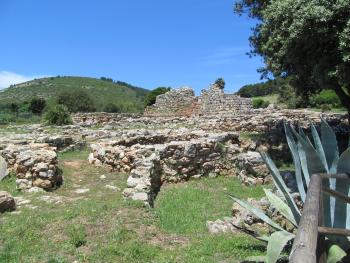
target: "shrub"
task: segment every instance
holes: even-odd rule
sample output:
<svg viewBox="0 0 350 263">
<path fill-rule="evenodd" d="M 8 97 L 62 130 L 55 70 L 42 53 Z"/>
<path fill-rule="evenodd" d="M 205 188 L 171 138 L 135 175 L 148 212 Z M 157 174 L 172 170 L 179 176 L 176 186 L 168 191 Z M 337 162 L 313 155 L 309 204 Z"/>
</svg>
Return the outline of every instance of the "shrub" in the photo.
<svg viewBox="0 0 350 263">
<path fill-rule="evenodd" d="M 319 94 L 315 95 L 311 100 L 312 105 L 316 107 L 322 107 L 322 105 L 329 105 L 333 107 L 341 107 L 341 102 L 335 91 L 331 90 L 322 90 Z"/>
<path fill-rule="evenodd" d="M 8 106 L 8 107 L 12 113 L 13 113 L 17 114 L 19 110 L 19 106 L 18 104 L 13 102 L 14 103 L 10 103 Z"/>
<path fill-rule="evenodd" d="M 58 103 L 66 106 L 70 112 L 94 112 L 96 109 L 94 105 L 94 101 L 92 99 L 86 91 L 82 89 L 75 89 L 71 91 L 65 91 L 58 95 L 58 100 L 57 98 Z"/>
<path fill-rule="evenodd" d="M 171 90 L 171 88 L 169 87 L 158 87 L 147 94 L 145 100 L 145 106 L 149 106 L 153 105 L 156 101 L 156 97 L 159 95 L 163 94 Z"/>
<path fill-rule="evenodd" d="M 41 114 L 46 106 L 46 102 L 45 99 L 39 98 L 37 97 L 33 97 L 35 98 L 32 98 L 29 105 L 29 109 L 32 113 L 37 114 Z"/>
<path fill-rule="evenodd" d="M 122 111 L 121 107 L 116 105 L 117 104 L 109 103 L 107 104 L 106 104 L 103 110 L 104 112 L 111 113 L 117 113 L 122 112 Z"/>
<path fill-rule="evenodd" d="M 72 121 L 70 113 L 67 107 L 63 105 L 58 104 L 53 107 L 48 109 L 44 116 L 44 120 L 47 125 L 63 125 L 72 124 Z"/>
<path fill-rule="evenodd" d="M 225 82 L 223 78 L 218 78 L 215 82 L 214 84 L 218 86 L 219 88 L 224 89 L 225 87 Z"/>
<path fill-rule="evenodd" d="M 253 108 L 266 108 L 269 104 L 269 102 L 264 100 L 260 98 L 255 98 L 252 100 L 253 106 Z"/>
<path fill-rule="evenodd" d="M 324 112 L 330 111 L 332 108 L 332 106 L 328 104 L 322 104 L 321 107 L 321 111 Z"/>
</svg>

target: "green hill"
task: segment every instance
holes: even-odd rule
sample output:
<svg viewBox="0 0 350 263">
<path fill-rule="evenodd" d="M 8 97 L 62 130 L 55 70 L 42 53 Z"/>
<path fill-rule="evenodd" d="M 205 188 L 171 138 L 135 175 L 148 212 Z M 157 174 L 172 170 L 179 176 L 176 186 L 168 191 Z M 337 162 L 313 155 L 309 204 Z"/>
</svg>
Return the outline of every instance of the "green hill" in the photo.
<svg viewBox="0 0 350 263">
<path fill-rule="evenodd" d="M 145 96 L 149 91 L 145 89 L 133 86 L 127 83 L 118 81 L 114 82 L 108 78 L 103 78 L 99 79 L 83 77 L 59 77 L 42 78 L 12 86 L 6 89 L 0 91 L 0 104 L 17 103 L 22 103 L 29 100 L 34 97 L 40 97 L 46 99 L 49 103 L 55 99 L 58 94 L 76 89 L 82 89 L 86 91 L 93 100 L 97 111 L 102 111 L 107 104 L 114 104 L 120 107 L 125 111 L 134 112 L 143 110 Z"/>
</svg>

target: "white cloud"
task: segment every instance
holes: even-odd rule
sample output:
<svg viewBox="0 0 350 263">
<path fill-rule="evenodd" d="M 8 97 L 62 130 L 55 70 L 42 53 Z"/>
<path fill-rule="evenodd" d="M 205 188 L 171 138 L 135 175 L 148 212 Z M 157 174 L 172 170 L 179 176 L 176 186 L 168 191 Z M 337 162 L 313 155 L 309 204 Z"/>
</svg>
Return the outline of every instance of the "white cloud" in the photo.
<svg viewBox="0 0 350 263">
<path fill-rule="evenodd" d="M 44 76 L 28 76 L 22 75 L 12 72 L 4 71 L 0 71 L 0 89 L 6 88 L 10 86 L 11 85 L 21 83 L 32 80 L 36 78 L 40 78 Z"/>
</svg>

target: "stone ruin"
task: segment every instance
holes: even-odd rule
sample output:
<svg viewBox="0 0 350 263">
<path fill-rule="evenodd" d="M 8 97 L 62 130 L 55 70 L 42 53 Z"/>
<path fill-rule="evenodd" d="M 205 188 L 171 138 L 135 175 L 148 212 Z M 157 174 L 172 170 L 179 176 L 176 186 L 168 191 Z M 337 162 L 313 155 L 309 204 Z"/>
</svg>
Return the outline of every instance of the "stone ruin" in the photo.
<svg viewBox="0 0 350 263">
<path fill-rule="evenodd" d="M 91 152 L 89 158 L 90 163 L 96 165 L 106 165 L 113 171 L 128 173 L 127 187 L 123 192 L 124 197 L 130 198 L 134 200 L 140 200 L 148 204 L 152 205 L 155 198 L 163 183 L 175 183 L 192 179 L 198 179 L 204 176 L 215 177 L 221 175 L 225 175 L 236 174 L 236 167 L 245 168 L 250 161 L 249 156 L 241 154 L 242 148 L 238 134 L 233 132 L 221 133 L 208 133 L 202 130 L 191 131 L 187 129 L 177 131 L 160 131 L 156 132 L 142 131 L 135 134 L 130 133 L 126 138 L 113 141 L 104 141 L 91 145 Z M 258 169 L 250 168 L 252 173 L 256 172 L 256 180 L 263 184 L 265 182 L 268 172 L 261 159 L 254 160 L 249 166 L 254 166 Z"/>
<path fill-rule="evenodd" d="M 222 88 L 216 84 L 212 84 L 208 90 L 202 90 L 201 96 L 196 97 L 192 88 L 187 87 L 183 87 L 179 89 L 174 89 L 164 94 L 157 96 L 155 104 L 146 108 L 143 116 L 217 116 L 230 115 L 239 113 L 252 111 L 252 100 L 249 98 L 243 98 L 234 94 L 225 94 Z"/>
</svg>

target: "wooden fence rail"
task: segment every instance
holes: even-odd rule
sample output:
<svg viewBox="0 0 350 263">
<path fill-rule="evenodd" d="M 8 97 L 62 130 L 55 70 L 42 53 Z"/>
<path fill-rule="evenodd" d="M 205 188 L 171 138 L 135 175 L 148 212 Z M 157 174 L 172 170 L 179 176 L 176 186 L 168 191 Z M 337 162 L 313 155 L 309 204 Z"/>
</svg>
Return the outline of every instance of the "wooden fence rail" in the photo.
<svg viewBox="0 0 350 263">
<path fill-rule="evenodd" d="M 325 235 L 330 234 L 344 236 L 350 236 L 350 230 L 325 227 L 323 220 L 323 194 L 325 193 L 336 198 L 342 199 L 345 203 L 350 203 L 350 197 L 330 189 L 323 187 L 323 180 L 333 178 L 341 180 L 350 180 L 349 174 L 338 174 L 334 175 L 324 174 L 316 174 L 311 177 L 301 219 L 299 223 L 298 229 L 295 237 L 289 262 L 294 263 L 325 263 L 326 261 L 324 242 L 325 240 Z"/>
</svg>

